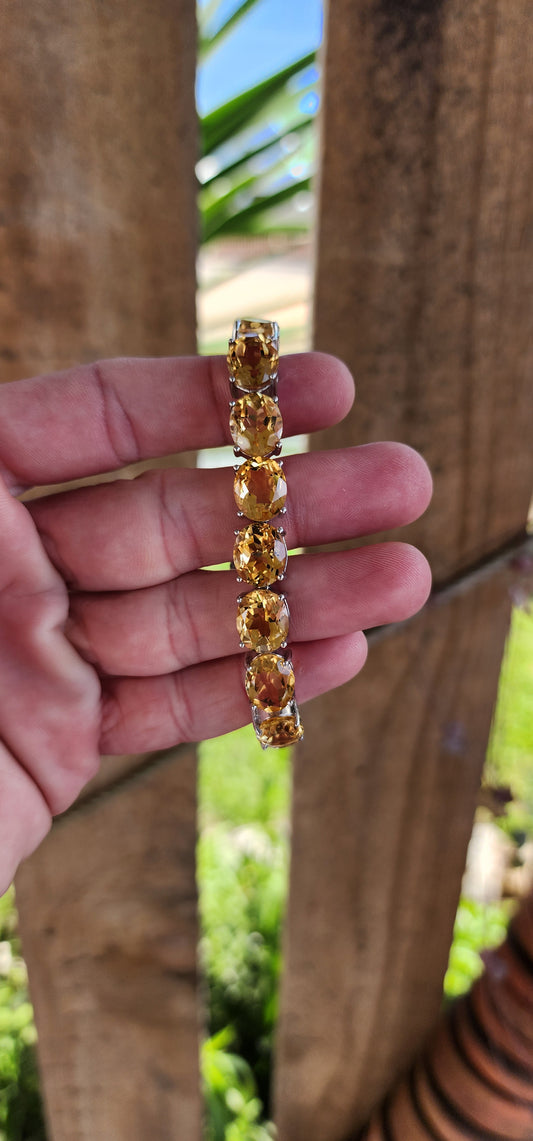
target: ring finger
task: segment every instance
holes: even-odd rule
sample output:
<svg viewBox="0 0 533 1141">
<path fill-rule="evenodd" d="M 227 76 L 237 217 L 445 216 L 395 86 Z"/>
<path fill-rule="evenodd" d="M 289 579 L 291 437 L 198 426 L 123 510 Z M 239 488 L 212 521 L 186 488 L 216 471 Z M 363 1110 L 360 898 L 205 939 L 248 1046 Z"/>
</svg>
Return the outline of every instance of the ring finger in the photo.
<svg viewBox="0 0 533 1141">
<path fill-rule="evenodd" d="M 68 636 L 83 656 L 106 674 L 118 676 L 145 676 L 166 674 L 200 662 L 232 655 L 238 650 L 235 623 L 237 586 L 233 573 L 199 571 L 151 588 L 133 592 L 73 595 Z M 422 607 L 430 588 L 430 574 L 427 562 L 418 550 L 403 543 L 388 543 L 343 552 L 296 556 L 290 559 L 286 593 L 291 610 L 290 642 L 320 640 L 404 619 Z"/>
</svg>

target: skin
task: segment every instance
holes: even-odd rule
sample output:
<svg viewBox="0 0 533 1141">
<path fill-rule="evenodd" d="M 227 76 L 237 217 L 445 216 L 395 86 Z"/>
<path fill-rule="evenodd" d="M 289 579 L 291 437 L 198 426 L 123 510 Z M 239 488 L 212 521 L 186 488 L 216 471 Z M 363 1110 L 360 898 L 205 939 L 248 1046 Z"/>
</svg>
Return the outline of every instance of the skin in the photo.
<svg viewBox="0 0 533 1141">
<path fill-rule="evenodd" d="M 26 487 L 64 482 L 112 470 L 144 458 L 229 443 L 227 370 L 223 358 L 114 359 L 0 387 L 0 894 L 9 886 L 19 862 L 35 849 L 49 830 L 52 816 L 66 810 L 99 767 L 99 755 L 146 751 L 224 733 L 250 721 L 249 705 L 243 690 L 243 664 L 235 629 L 235 598 L 241 589 L 232 572 L 211 572 L 199 569 L 228 559 L 236 523 L 231 470 L 156 470 L 136 478 L 76 489 L 22 503 L 17 497 Z M 331 553 L 294 556 L 284 586 L 291 608 L 291 645 L 300 703 L 351 679 L 364 665 L 367 647 L 361 629 L 407 618 L 423 605 L 430 590 L 430 571 L 422 554 L 410 545 L 394 542 Z M 432 480 L 421 456 L 403 444 L 385 443 L 285 459 L 289 495 L 284 523 L 289 548 L 346 540 L 410 523 L 427 508 Z M 316 353 L 285 356 L 280 366 L 279 402 L 284 419 L 284 436 L 319 429 L 341 420 L 352 404 L 355 386 L 346 367 L 335 358 Z"/>
</svg>

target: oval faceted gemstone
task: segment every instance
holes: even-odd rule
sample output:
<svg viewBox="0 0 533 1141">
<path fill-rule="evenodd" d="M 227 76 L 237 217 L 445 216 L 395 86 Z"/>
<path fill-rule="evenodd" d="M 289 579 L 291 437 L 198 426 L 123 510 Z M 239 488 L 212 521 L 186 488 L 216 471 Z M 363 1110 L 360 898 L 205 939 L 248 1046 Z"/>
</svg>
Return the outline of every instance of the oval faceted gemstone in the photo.
<svg viewBox="0 0 533 1141">
<path fill-rule="evenodd" d="M 293 698 L 295 686 L 295 677 L 291 662 L 286 661 L 280 654 L 263 653 L 257 655 L 250 664 L 246 672 L 245 686 L 248 697 L 252 704 L 268 710 L 278 711 L 284 708 Z"/>
<path fill-rule="evenodd" d="M 294 715 L 269 717 L 260 723 L 257 730 L 258 739 L 263 746 L 268 747 L 280 748 L 294 744 L 303 737 L 303 728 Z"/>
<path fill-rule="evenodd" d="M 259 652 L 278 649 L 287 638 L 289 629 L 289 612 L 286 600 L 276 593 L 268 590 L 258 589 L 245 594 L 238 602 L 237 627 L 241 642 L 246 648 Z"/>
<path fill-rule="evenodd" d="M 264 457 L 272 453 L 281 440 L 283 428 L 283 422 L 278 405 L 272 398 L 264 394 L 252 393 L 237 400 L 230 413 L 230 431 L 235 444 L 246 455 Z"/>
<path fill-rule="evenodd" d="M 237 507 L 248 518 L 254 521 L 265 521 L 275 516 L 286 504 L 287 486 L 281 465 L 273 459 L 250 459 L 241 464 L 235 474 L 234 485 L 234 496 Z"/>
<path fill-rule="evenodd" d="M 248 333 L 243 333 L 229 343 L 229 351 L 227 359 L 229 370 L 239 388 L 248 391 L 257 391 L 268 383 L 269 379 L 276 374 L 279 362 L 279 356 L 277 348 L 273 341 L 262 332 L 255 331 Z"/>
<path fill-rule="evenodd" d="M 239 532 L 236 538 L 233 554 L 233 562 L 238 575 L 244 580 L 260 587 L 271 585 L 285 572 L 287 561 L 287 547 L 282 533 L 266 523 L 253 523 Z"/>
</svg>

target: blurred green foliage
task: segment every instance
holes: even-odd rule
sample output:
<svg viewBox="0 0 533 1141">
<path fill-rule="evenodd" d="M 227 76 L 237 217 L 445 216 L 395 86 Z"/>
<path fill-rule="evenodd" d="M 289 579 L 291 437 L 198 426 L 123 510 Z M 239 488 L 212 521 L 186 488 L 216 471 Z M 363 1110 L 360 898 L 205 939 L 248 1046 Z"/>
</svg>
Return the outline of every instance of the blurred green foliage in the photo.
<svg viewBox="0 0 533 1141">
<path fill-rule="evenodd" d="M 255 1090 L 263 1111 L 268 1115 L 269 1108 L 273 1034 L 276 1020 L 281 962 L 281 936 L 288 867 L 288 823 L 290 784 L 288 750 L 261 750 L 250 725 L 224 738 L 203 743 L 200 750 L 200 836 L 198 851 L 202 930 L 201 953 L 209 995 L 209 1031 L 214 1036 L 230 1032 L 232 1048 L 245 1061 L 254 1077 Z"/>
<path fill-rule="evenodd" d="M 533 610 L 525 599 L 524 605 L 513 610 L 510 633 L 502 666 L 499 691 L 487 759 L 485 778 L 492 785 L 509 786 L 512 798 L 499 822 L 508 835 L 520 842 L 524 839 L 533 840 Z"/>
<path fill-rule="evenodd" d="M 251 1069 L 242 1057 L 231 1052 L 235 1037 L 229 1027 L 205 1041 L 202 1050 L 202 1071 L 206 1101 L 206 1141 L 272 1141 L 275 1132 L 271 1124 L 260 1122 L 263 1106 L 256 1094 L 256 1083 Z"/>
<path fill-rule="evenodd" d="M 452 999 L 468 991 L 474 981 L 483 971 L 482 952 L 497 946 L 504 940 L 507 926 L 512 910 L 512 905 L 507 901 L 499 903 L 482 903 L 462 898 L 459 905 L 454 927 L 454 935 L 444 985 L 445 998 Z"/>
<path fill-rule="evenodd" d="M 197 166 L 202 241 L 230 234 L 298 233 L 309 229 L 311 222 L 311 180 L 315 167 L 316 142 L 313 121 L 319 106 L 317 52 L 310 52 L 200 118 L 201 158 Z M 242 0 L 226 19 L 222 18 L 220 0 L 198 7 L 199 35 L 199 68 L 208 67 L 211 53 L 258 1 Z"/>
<path fill-rule="evenodd" d="M 34 1047 L 36 1039 L 32 1007 L 29 1000 L 26 967 L 21 957 L 19 940 L 17 936 L 13 888 L 0 901 L 0 1141 L 46 1141 Z"/>
</svg>

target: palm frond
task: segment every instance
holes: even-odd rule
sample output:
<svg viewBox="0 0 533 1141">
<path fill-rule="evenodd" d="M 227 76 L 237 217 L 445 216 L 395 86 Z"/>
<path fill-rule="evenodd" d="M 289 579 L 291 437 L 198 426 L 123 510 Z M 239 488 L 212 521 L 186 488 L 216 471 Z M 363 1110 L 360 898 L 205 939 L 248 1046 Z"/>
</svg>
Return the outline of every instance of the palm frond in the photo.
<svg viewBox="0 0 533 1141">
<path fill-rule="evenodd" d="M 274 193 L 255 198 L 250 205 L 224 219 L 220 216 L 212 216 L 210 220 L 204 219 L 204 228 L 201 240 L 205 242 L 216 236 L 240 233 L 238 234 L 257 232 L 252 222 L 262 213 L 286 201 L 298 193 L 309 190 L 311 186 L 311 178 L 305 178 Z"/>
<path fill-rule="evenodd" d="M 283 89 L 289 79 L 315 62 L 317 53 L 313 51 L 300 58 L 248 90 L 240 94 L 201 118 L 200 125 L 203 155 L 210 153 L 229 139 L 264 108 L 265 102 Z"/>
<path fill-rule="evenodd" d="M 203 62 L 215 47 L 219 46 L 223 39 L 242 18 L 249 11 L 257 4 L 260 0 L 240 0 L 233 12 L 229 15 L 223 23 L 212 32 L 208 30 L 213 21 L 220 6 L 220 0 L 215 0 L 215 3 L 208 4 L 206 8 L 200 10 L 200 33 L 198 49 L 199 60 Z"/>
</svg>

